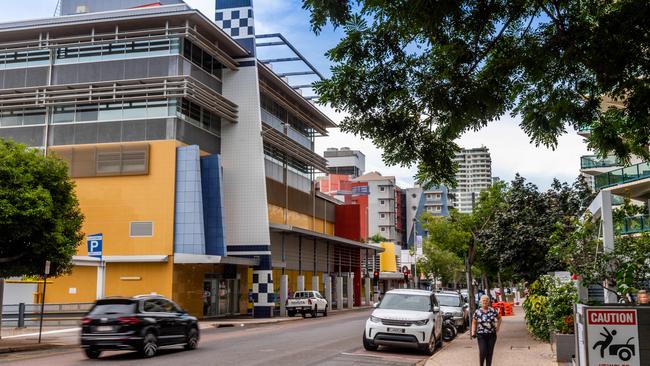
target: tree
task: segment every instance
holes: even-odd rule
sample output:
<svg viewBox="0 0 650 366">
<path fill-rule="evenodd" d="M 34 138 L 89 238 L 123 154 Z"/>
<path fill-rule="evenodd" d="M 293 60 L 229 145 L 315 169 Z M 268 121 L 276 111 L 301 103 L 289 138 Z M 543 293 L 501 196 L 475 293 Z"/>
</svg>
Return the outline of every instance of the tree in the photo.
<svg viewBox="0 0 650 366">
<path fill-rule="evenodd" d="M 463 269 L 463 261 L 453 252 L 448 250 L 444 250 L 438 247 L 438 245 L 426 237 L 423 243 L 422 257 L 418 258 L 417 267 L 420 272 L 433 277 L 433 282 L 435 287 L 436 280 L 440 280 L 444 282 L 450 282 L 454 280 L 455 274 Z M 432 218 L 432 215 L 427 215 Z"/>
<path fill-rule="evenodd" d="M 372 236 L 368 238 L 368 241 L 372 243 L 377 243 L 386 242 L 389 240 L 378 233 L 377 233 Z"/>
<path fill-rule="evenodd" d="M 470 301 L 470 312 L 475 311 L 474 297 L 472 274 L 472 269 L 475 263 L 479 263 L 485 269 L 489 263 L 489 257 L 480 255 L 486 252 L 481 250 L 481 243 L 479 239 L 479 233 L 492 223 L 495 214 L 503 203 L 503 194 L 505 186 L 502 182 L 498 182 L 485 191 L 481 192 L 477 205 L 471 214 L 460 213 L 456 210 L 451 210 L 449 217 L 444 218 L 425 215 L 423 225 L 429 233 L 427 241 L 444 251 L 453 253 L 464 262 L 464 269 L 468 286 L 468 297 Z"/>
<path fill-rule="evenodd" d="M 575 218 L 583 212 L 587 203 L 590 190 L 579 177 L 572 186 L 555 180 L 548 192 L 540 192 L 536 186 L 517 174 L 504 193 L 504 203 L 495 213 L 495 217 L 491 225 L 484 227 L 479 236 L 487 252 L 500 270 L 510 269 L 515 276 L 531 282 L 546 272 L 563 268 L 563 264 L 547 255 L 552 244 L 549 239 L 555 234 L 555 240 L 561 240 L 561 236 L 571 233 L 575 227 Z"/>
<path fill-rule="evenodd" d="M 626 163 L 632 154 L 650 158 L 647 147 L 650 142 L 650 66 L 647 61 L 647 50 L 650 46 L 650 2 L 643 0 L 608 1 L 506 0 L 485 1 L 303 0 L 303 7 L 311 12 L 312 29 L 318 33 L 329 22 L 335 26 L 342 26 L 345 34 L 339 44 L 326 54 L 333 63 L 331 79 L 315 84 L 320 101 L 348 114 L 340 124 L 341 129 L 371 140 L 384 151 L 384 159 L 387 164 L 407 166 L 418 163 L 417 181 L 426 186 L 436 183 L 454 185 L 456 164 L 452 160 L 459 148 L 455 142 L 464 132 L 480 129 L 508 113 L 521 117 L 521 127 L 535 145 L 557 147 L 559 137 L 570 128 L 590 128 L 589 147 L 603 157 L 612 151 Z"/>
<path fill-rule="evenodd" d="M 0 233 L 0 277 L 43 274 L 45 260 L 51 261 L 50 275 L 55 276 L 68 272 L 72 266 L 72 257 L 83 237 L 81 230 L 83 219 L 74 190 L 74 184 L 69 177 L 67 166 L 63 161 L 51 156 L 43 156 L 42 152 L 13 142 L 0 139 Z"/>
</svg>

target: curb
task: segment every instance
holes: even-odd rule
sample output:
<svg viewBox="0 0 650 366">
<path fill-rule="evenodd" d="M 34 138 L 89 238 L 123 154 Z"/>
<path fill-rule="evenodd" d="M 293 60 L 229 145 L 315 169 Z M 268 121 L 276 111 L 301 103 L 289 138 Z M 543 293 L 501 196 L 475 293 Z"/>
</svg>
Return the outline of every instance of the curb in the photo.
<svg viewBox="0 0 650 366">
<path fill-rule="evenodd" d="M 5 354 L 9 353 L 22 352 L 37 351 L 50 349 L 57 348 L 62 348 L 67 345 L 55 344 L 27 344 L 25 345 L 20 345 L 4 347 L 0 347 L 0 354 Z"/>
<path fill-rule="evenodd" d="M 296 316 L 294 317 L 284 317 L 261 319 L 257 320 L 251 319 L 247 319 L 228 321 L 222 321 L 210 323 L 208 327 L 211 326 L 215 328 L 233 327 L 242 326 L 261 326 L 269 324 L 274 324 L 293 321 L 303 320 L 306 319 L 300 316 Z M 373 308 L 369 306 L 367 306 L 350 309 L 336 310 L 332 310 L 327 313 L 330 315 L 337 315 L 352 312 L 365 311 Z"/>
</svg>

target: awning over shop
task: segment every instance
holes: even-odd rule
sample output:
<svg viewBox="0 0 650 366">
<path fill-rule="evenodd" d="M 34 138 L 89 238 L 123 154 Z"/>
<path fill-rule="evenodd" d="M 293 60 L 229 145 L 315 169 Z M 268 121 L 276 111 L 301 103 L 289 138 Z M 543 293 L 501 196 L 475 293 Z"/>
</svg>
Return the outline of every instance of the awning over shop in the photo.
<svg viewBox="0 0 650 366">
<path fill-rule="evenodd" d="M 227 264 L 240 265 L 255 266 L 259 264 L 259 258 L 251 258 L 239 257 L 225 256 L 203 255 L 179 253 L 174 253 L 173 264 Z"/>
<path fill-rule="evenodd" d="M 371 244 L 359 242 L 340 237 L 321 233 L 289 225 L 277 224 L 270 224 L 269 226 L 271 232 L 276 232 L 300 235 L 307 238 L 324 240 L 341 246 L 356 249 L 364 249 L 373 250 L 380 254 L 384 249 L 378 246 Z"/>
</svg>

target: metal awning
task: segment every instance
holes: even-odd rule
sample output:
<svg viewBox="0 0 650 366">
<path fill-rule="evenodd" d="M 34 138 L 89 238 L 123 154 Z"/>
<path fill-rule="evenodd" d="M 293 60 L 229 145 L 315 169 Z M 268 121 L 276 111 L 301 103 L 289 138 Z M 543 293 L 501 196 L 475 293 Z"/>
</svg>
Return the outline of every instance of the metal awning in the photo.
<svg viewBox="0 0 650 366">
<path fill-rule="evenodd" d="M 358 249 L 366 249 L 373 250 L 379 253 L 384 251 L 384 248 L 371 244 L 359 242 L 344 238 L 312 231 L 289 225 L 277 224 L 270 224 L 269 227 L 271 232 L 277 232 L 295 234 L 310 238 L 325 240 L 331 243 L 347 247 Z"/>
<path fill-rule="evenodd" d="M 265 142 L 291 156 L 323 172 L 327 172 L 327 160 L 311 150 L 305 147 L 273 128 L 263 123 L 263 138 Z"/>
<path fill-rule="evenodd" d="M 173 260 L 173 264 L 229 264 L 240 265 L 255 266 L 259 265 L 259 258 L 250 258 L 240 257 L 224 256 L 204 255 L 196 254 L 174 253 Z"/>
</svg>

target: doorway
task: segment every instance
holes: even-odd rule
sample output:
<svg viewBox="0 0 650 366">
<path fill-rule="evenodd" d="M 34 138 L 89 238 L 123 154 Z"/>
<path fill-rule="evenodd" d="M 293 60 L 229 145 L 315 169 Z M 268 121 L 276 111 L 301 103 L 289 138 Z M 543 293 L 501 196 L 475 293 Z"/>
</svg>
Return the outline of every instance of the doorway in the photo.
<svg viewBox="0 0 650 366">
<path fill-rule="evenodd" d="M 206 274 L 204 281 L 204 294 L 203 315 L 206 317 L 219 317 L 230 316 L 239 314 L 239 279 L 224 279 L 222 274 Z"/>
</svg>

